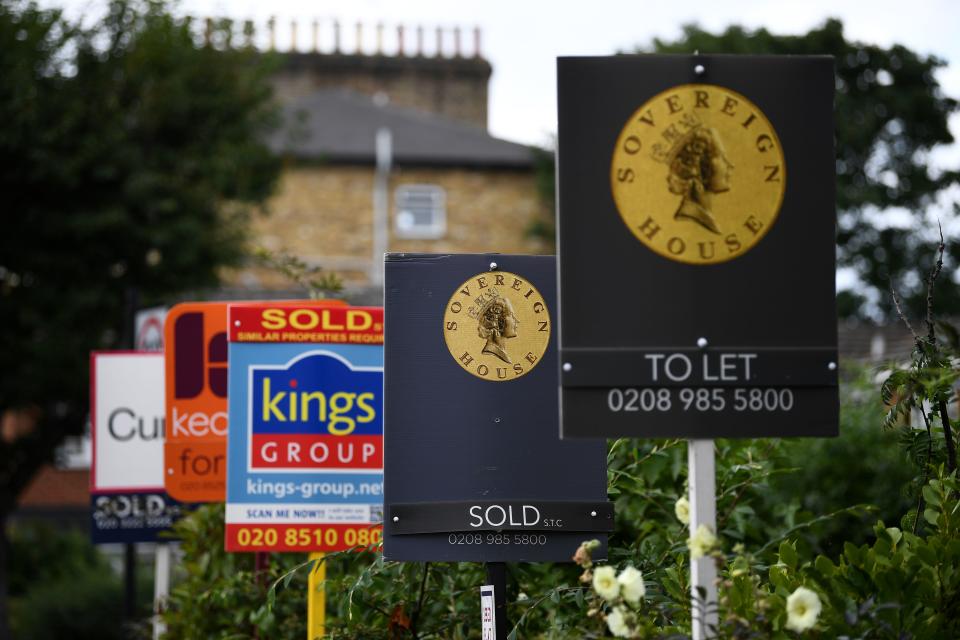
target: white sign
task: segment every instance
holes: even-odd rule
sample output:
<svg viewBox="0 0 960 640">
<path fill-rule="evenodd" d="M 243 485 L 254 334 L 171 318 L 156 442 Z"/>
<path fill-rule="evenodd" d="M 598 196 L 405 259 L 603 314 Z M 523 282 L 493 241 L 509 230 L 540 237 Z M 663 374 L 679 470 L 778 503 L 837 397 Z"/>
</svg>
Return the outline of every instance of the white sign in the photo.
<svg viewBox="0 0 960 640">
<path fill-rule="evenodd" d="M 162 353 L 116 352 L 96 352 L 91 356 L 91 419 L 93 442 L 93 463 L 91 471 L 91 491 L 98 492 L 163 490 L 164 394 L 164 359 Z"/>
<path fill-rule="evenodd" d="M 481 598 L 482 640 L 496 640 L 495 586 L 491 585 L 485 585 L 480 588 Z"/>
<path fill-rule="evenodd" d="M 135 316 L 135 348 L 139 351 L 162 352 L 164 348 L 164 324 L 167 314 L 167 307 L 154 307 L 138 311 Z"/>
</svg>

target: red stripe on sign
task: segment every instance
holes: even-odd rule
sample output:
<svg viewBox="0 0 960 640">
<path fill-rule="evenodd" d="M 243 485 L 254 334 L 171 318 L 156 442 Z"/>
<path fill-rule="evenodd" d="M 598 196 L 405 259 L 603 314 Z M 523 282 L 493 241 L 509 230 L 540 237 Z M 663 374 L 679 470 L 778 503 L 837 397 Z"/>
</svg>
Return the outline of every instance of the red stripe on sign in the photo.
<svg viewBox="0 0 960 640">
<path fill-rule="evenodd" d="M 234 342 L 273 343 L 322 343 L 366 345 L 383 345 L 383 309 L 379 307 L 348 307 L 339 302 L 331 307 L 332 300 L 311 305 L 259 304 L 231 305 L 229 311 L 229 341 Z"/>
<path fill-rule="evenodd" d="M 226 524 L 225 549 L 229 552 L 328 552 L 350 550 L 364 551 L 373 546 L 379 545 L 382 538 L 382 526 L 363 523 L 357 524 L 304 524 L 272 525 Z"/>
<path fill-rule="evenodd" d="M 257 469 L 271 469 L 286 468 L 324 470 L 336 469 L 380 470 L 383 466 L 383 437 L 378 435 L 340 436 L 325 436 L 305 434 L 254 434 L 252 438 L 252 468 Z"/>
</svg>

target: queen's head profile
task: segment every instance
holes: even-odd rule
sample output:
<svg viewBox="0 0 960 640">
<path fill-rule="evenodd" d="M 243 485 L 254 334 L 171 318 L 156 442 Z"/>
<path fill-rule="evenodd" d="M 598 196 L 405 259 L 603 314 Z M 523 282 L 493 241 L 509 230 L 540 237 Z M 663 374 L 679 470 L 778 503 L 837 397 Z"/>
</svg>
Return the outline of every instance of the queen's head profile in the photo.
<svg viewBox="0 0 960 640">
<path fill-rule="evenodd" d="M 733 166 L 727 157 L 721 141 L 715 129 L 697 125 L 680 138 L 671 148 L 668 159 L 668 185 L 670 192 L 683 197 L 674 215 L 675 219 L 692 220 L 714 233 L 721 232 L 711 207 L 713 195 L 730 190 L 730 174 Z"/>
<path fill-rule="evenodd" d="M 518 323 L 514 310 L 509 300 L 499 295 L 494 295 L 486 301 L 480 309 L 478 315 L 478 335 L 487 341 L 481 353 L 493 355 L 506 363 L 511 364 L 512 362 L 506 351 L 505 339 L 517 337 L 516 330 Z"/>
</svg>

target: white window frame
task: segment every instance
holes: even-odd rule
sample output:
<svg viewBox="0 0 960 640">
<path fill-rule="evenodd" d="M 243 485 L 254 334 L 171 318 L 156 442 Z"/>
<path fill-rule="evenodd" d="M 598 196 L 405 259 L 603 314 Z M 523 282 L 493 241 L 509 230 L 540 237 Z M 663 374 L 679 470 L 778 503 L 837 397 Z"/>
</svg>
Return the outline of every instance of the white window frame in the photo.
<svg viewBox="0 0 960 640">
<path fill-rule="evenodd" d="M 438 185 L 426 184 L 405 184 L 397 187 L 394 193 L 394 230 L 397 238 L 416 239 L 440 239 L 446 234 L 446 197 L 445 190 Z M 429 203 L 432 220 L 429 225 L 416 225 L 410 226 L 404 222 L 405 206 L 411 193 L 416 195 L 420 199 L 433 201 Z M 411 215 L 407 213 L 408 219 L 412 219 Z"/>
</svg>

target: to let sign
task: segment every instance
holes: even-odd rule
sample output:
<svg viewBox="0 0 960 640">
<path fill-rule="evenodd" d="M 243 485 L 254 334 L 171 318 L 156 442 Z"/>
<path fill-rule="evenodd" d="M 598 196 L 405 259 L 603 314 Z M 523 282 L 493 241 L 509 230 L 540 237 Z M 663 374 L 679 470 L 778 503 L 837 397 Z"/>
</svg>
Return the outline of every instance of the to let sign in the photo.
<svg viewBox="0 0 960 640">
<path fill-rule="evenodd" d="M 559 139 L 558 212 L 561 308 L 560 368 L 563 437 L 686 437 L 836 436 L 838 425 L 833 118 L 833 69 L 830 57 L 676 56 L 618 56 L 607 58 L 561 58 L 558 62 Z"/>
</svg>

